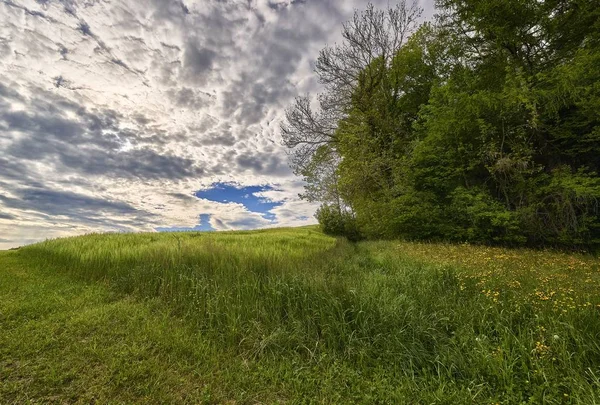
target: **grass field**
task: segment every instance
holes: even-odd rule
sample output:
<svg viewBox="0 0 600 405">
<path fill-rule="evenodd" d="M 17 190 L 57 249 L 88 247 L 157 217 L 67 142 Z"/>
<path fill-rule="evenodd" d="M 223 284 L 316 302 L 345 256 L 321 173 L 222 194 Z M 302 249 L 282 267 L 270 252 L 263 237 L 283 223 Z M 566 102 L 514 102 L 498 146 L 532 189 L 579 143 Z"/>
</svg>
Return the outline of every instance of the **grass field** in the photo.
<svg viewBox="0 0 600 405">
<path fill-rule="evenodd" d="M 95 235 L 51 241 L 0 254 L 0 403 L 229 403 L 572 404 L 600 404 L 600 262 L 594 256 L 542 251 L 514 250 L 464 245 L 422 244 L 395 241 L 351 243 L 322 235 L 315 227 L 247 232 L 159 234 Z"/>
</svg>

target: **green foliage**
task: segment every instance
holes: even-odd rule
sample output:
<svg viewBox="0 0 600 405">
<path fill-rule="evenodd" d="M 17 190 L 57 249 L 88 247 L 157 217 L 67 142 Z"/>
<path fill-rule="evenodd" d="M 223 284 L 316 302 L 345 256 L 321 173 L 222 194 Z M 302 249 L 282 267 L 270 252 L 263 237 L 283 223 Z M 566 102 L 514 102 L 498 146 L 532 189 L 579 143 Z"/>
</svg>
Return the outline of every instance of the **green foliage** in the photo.
<svg viewBox="0 0 600 405">
<path fill-rule="evenodd" d="M 509 210 L 500 202 L 494 199 L 489 193 L 484 190 L 473 188 L 468 189 L 458 186 L 451 194 L 451 200 L 449 208 L 453 215 L 453 219 L 456 223 L 455 227 L 457 240 L 472 241 L 486 241 L 492 243 L 520 244 L 526 240 L 522 232 L 516 213 Z"/>
<path fill-rule="evenodd" d="M 353 241 L 359 240 L 360 238 L 354 214 L 348 210 L 335 205 L 323 204 L 317 211 L 315 215 L 318 220 L 322 230 L 325 234 L 335 236 L 344 236 Z"/>
<path fill-rule="evenodd" d="M 331 204 L 340 204 L 340 199 L 338 187 L 339 177 L 336 170 L 338 161 L 335 151 L 328 145 L 323 145 L 318 147 L 308 163 L 301 169 L 300 173 L 306 182 L 305 191 L 300 197 L 312 202 L 317 201 L 325 202 Z"/>
<path fill-rule="evenodd" d="M 351 243 L 324 235 L 315 227 L 248 232 L 94 235 L 50 241 L 0 255 L 0 403 L 321 403 L 583 404 L 600 403 L 600 317 L 600 268 L 596 256 L 478 246 L 387 241 Z M 470 206 L 488 203 L 484 196 L 464 190 L 455 203 Z M 479 211 L 466 213 L 468 219 L 491 221 Z"/>
<path fill-rule="evenodd" d="M 373 60 L 360 75 L 344 118 L 338 123 L 334 146 L 339 156 L 335 188 L 343 204 L 352 207 L 360 233 L 371 238 L 443 239 L 498 244 L 556 245 L 581 248 L 600 246 L 600 193 L 598 173 L 600 169 L 600 58 L 600 8 L 591 0 L 538 2 L 525 0 L 478 1 L 474 0 L 439 0 L 440 16 L 436 25 L 425 24 L 411 36 L 388 65 L 381 58 Z"/>
</svg>

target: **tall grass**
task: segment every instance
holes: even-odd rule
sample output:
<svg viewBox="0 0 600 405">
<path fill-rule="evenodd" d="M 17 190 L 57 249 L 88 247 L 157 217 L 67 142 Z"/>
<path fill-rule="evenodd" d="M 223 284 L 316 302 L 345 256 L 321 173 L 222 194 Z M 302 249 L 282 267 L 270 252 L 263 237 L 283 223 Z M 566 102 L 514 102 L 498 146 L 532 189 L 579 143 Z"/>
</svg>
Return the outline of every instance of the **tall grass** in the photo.
<svg viewBox="0 0 600 405">
<path fill-rule="evenodd" d="M 250 232 L 123 235 L 95 235 L 50 241 L 24 248 L 17 254 L 33 266 L 67 273 L 84 280 L 106 283 L 119 292 L 143 299 L 158 299 L 173 315 L 186 321 L 192 330 L 240 356 L 271 365 L 284 362 L 313 370 L 313 378 L 335 378 L 347 385 L 339 389 L 350 397 L 359 389 L 372 392 L 363 398 L 384 402 L 392 401 L 482 403 L 600 403 L 600 279 L 595 258 L 551 253 L 540 256 L 530 251 L 507 251 L 464 246 L 465 257 L 447 246 L 384 242 L 354 244 L 322 235 L 314 227 Z M 552 293 L 540 278 L 550 276 L 555 283 L 568 285 L 567 293 Z M 515 257 L 499 268 L 494 257 L 507 254 Z M 543 267 L 535 257 L 552 258 L 541 274 L 535 267 Z M 567 264 L 578 263 L 581 270 L 556 264 L 562 260 Z"/>
</svg>

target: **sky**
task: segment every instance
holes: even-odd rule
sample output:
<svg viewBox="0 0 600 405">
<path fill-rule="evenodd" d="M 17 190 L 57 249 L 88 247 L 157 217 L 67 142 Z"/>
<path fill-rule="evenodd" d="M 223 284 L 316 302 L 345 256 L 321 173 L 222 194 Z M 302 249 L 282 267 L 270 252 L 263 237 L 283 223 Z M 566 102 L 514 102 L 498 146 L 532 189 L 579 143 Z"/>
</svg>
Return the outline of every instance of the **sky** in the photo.
<svg viewBox="0 0 600 405">
<path fill-rule="evenodd" d="M 320 48 L 340 41 L 341 24 L 352 16 L 354 8 L 365 9 L 367 1 L 351 0 L 0 0 L 0 250 L 52 238 L 96 232 L 140 232 L 192 230 L 213 231 L 313 224 L 316 205 L 299 199 L 303 181 L 292 173 L 278 129 L 286 106 L 297 96 L 320 91 L 313 67 Z M 433 0 L 421 0 L 425 17 L 433 14 Z M 394 5 L 393 1 L 376 0 L 376 6 Z"/>
</svg>

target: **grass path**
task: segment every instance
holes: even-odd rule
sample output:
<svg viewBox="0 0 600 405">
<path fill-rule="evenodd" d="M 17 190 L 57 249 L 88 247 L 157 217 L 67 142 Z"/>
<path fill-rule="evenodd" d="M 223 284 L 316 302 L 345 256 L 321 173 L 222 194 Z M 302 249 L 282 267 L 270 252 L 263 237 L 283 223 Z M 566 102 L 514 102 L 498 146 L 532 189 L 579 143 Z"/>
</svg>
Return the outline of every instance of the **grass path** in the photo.
<svg viewBox="0 0 600 405">
<path fill-rule="evenodd" d="M 600 273 L 597 259 L 587 256 L 451 245 L 396 242 L 367 242 L 355 245 L 328 238 L 310 228 L 245 233 L 165 235 L 96 235 L 48 242 L 12 252 L 0 252 L 0 403 L 288 403 L 591 404 L 600 403 Z"/>
</svg>

